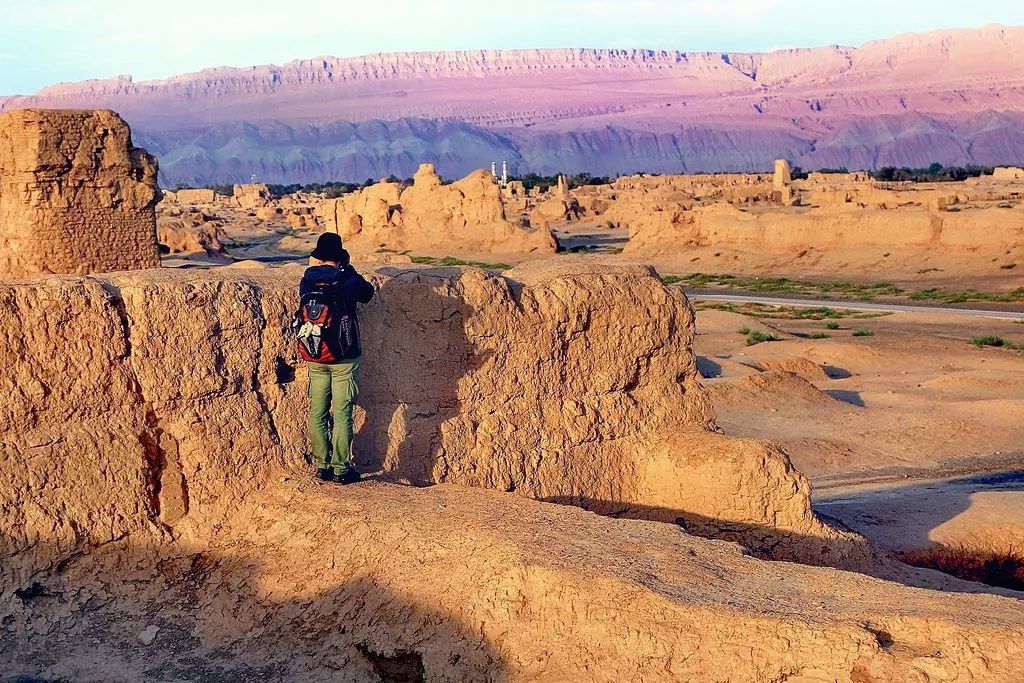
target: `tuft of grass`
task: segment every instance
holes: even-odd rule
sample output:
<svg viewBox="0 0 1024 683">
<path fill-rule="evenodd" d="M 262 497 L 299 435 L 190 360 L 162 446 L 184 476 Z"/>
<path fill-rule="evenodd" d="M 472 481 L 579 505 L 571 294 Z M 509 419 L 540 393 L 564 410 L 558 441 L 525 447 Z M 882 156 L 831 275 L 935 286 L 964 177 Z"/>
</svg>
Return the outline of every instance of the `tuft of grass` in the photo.
<svg viewBox="0 0 1024 683">
<path fill-rule="evenodd" d="M 503 263 L 490 263 L 484 262 L 463 260 L 455 257 L 448 256 L 441 258 L 426 256 L 410 256 L 412 263 L 447 267 L 466 266 L 489 270 L 502 271 L 512 268 L 511 265 Z"/>
<path fill-rule="evenodd" d="M 856 329 L 852 332 L 852 336 L 857 337 L 867 337 L 874 336 L 875 332 L 868 329 L 860 328 Z"/>
<path fill-rule="evenodd" d="M 767 333 L 757 330 L 753 330 L 747 335 L 746 344 L 748 346 L 752 346 L 760 343 L 778 341 L 779 337 L 776 335 L 771 333 Z"/>
<path fill-rule="evenodd" d="M 827 323 L 826 324 L 826 328 L 830 330 L 836 330 L 840 329 L 840 324 L 837 322 L 831 321 Z"/>
<path fill-rule="evenodd" d="M 979 551 L 959 546 L 939 545 L 926 549 L 899 553 L 899 557 L 903 562 L 919 567 L 934 569 L 966 580 L 1019 591 L 1024 589 L 1024 556 L 1012 547 L 1006 552 Z"/>
<path fill-rule="evenodd" d="M 662 275 L 661 279 L 664 285 L 672 285 L 677 284 L 683 281 L 685 279 L 681 276 L 675 275 Z"/>
<path fill-rule="evenodd" d="M 1024 341 L 1016 344 L 1013 341 L 1005 339 L 999 336 L 991 335 L 977 336 L 971 339 L 971 343 L 977 347 L 989 347 L 1004 348 L 1018 350 L 1024 350 Z"/>
<path fill-rule="evenodd" d="M 814 332 L 809 335 L 809 339 L 824 339 L 831 338 L 830 334 L 823 332 Z"/>
<path fill-rule="evenodd" d="M 750 327 L 744 326 L 738 330 L 738 333 L 742 335 L 748 335 L 752 333 L 752 331 Z"/>
<path fill-rule="evenodd" d="M 992 335 L 988 335 L 984 336 L 976 336 L 971 339 L 971 343 L 979 348 L 984 347 L 1003 347 L 1009 344 L 1004 338 Z"/>
</svg>

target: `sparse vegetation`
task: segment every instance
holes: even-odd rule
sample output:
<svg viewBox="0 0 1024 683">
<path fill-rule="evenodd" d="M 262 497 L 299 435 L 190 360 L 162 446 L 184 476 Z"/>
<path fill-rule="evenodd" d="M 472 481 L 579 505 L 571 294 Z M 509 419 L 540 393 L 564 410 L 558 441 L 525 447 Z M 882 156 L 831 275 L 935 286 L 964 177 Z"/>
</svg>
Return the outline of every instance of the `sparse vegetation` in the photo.
<svg viewBox="0 0 1024 683">
<path fill-rule="evenodd" d="M 852 332 L 852 336 L 857 337 L 867 337 L 874 336 L 875 332 L 869 329 L 861 328 L 856 329 Z"/>
<path fill-rule="evenodd" d="M 814 332 L 809 335 L 808 339 L 824 339 L 831 338 L 830 334 L 823 332 Z"/>
<path fill-rule="evenodd" d="M 841 319 L 845 318 L 862 319 L 869 319 L 892 315 L 890 312 L 866 312 L 826 307 L 804 307 L 764 304 L 755 302 L 733 303 L 704 301 L 698 299 L 694 302 L 696 310 L 719 310 L 757 318 L 805 320 Z"/>
<path fill-rule="evenodd" d="M 994 170 L 992 167 L 985 167 L 973 165 L 963 166 L 945 166 L 940 163 L 936 162 L 925 168 L 893 167 L 884 167 L 870 173 L 875 180 L 887 182 L 955 182 L 962 181 L 968 178 L 992 174 Z"/>
<path fill-rule="evenodd" d="M 569 188 L 573 189 L 584 186 L 593 185 L 606 185 L 611 183 L 615 179 L 608 176 L 594 176 L 588 173 L 580 173 L 573 175 L 565 174 Z M 527 190 L 539 187 L 545 190 L 556 185 L 559 174 L 549 175 L 541 175 L 534 173 L 530 173 L 514 178 L 515 179 L 521 181 Z"/>
<path fill-rule="evenodd" d="M 831 321 L 827 323 L 826 324 L 826 328 L 830 330 L 836 330 L 840 329 L 840 324 L 837 322 Z"/>
<path fill-rule="evenodd" d="M 930 288 L 907 293 L 893 282 L 883 281 L 872 284 L 857 284 L 844 281 L 817 282 L 779 277 L 742 277 L 725 274 L 694 273 L 687 275 L 669 275 L 661 277 L 666 284 L 678 284 L 697 290 L 718 287 L 738 289 L 758 293 L 787 293 L 814 297 L 825 295 L 869 301 L 881 296 L 906 296 L 915 301 L 929 301 L 953 304 L 980 301 L 1003 303 L 1024 302 L 1024 286 L 1003 294 L 992 293 L 974 289 L 960 290 L 948 290 L 940 288 Z"/>
<path fill-rule="evenodd" d="M 418 256 L 410 256 L 412 263 L 446 267 L 463 266 L 475 267 L 488 270 L 503 271 L 511 268 L 511 264 L 499 263 L 491 263 L 475 261 L 469 261 L 449 256 L 444 257 Z"/>
<path fill-rule="evenodd" d="M 831 282 L 816 282 L 779 277 L 742 277 L 726 274 L 693 273 L 688 275 L 671 275 L 663 277 L 667 284 L 679 284 L 696 289 L 705 289 L 711 287 L 726 287 L 761 293 L 785 293 L 811 296 L 822 295 L 830 295 L 866 301 L 881 296 L 890 296 L 902 294 L 904 290 L 890 282 L 884 281 L 873 284 L 857 284 L 843 281 Z"/>
<path fill-rule="evenodd" d="M 1024 302 L 1024 287 L 1013 290 L 1005 294 L 995 294 L 974 289 L 960 290 L 948 290 L 937 288 L 932 288 L 914 291 L 908 295 L 910 299 L 916 301 L 935 301 L 952 304 L 979 301 L 1006 303 Z"/>
<path fill-rule="evenodd" d="M 901 560 L 914 566 L 934 569 L 962 579 L 1015 590 L 1024 590 L 1024 555 L 1012 547 L 1008 552 L 991 552 L 944 545 L 940 544 L 931 548 L 921 550 L 904 552 L 899 554 Z"/>
<path fill-rule="evenodd" d="M 991 335 L 977 336 L 971 339 L 972 344 L 979 348 L 987 347 L 1004 348 L 1018 350 L 1024 350 L 1024 341 L 1016 344 L 1012 341 L 999 336 Z"/>
<path fill-rule="evenodd" d="M 774 334 L 752 329 L 748 327 L 742 327 L 737 331 L 742 335 L 747 336 L 746 343 L 749 347 L 764 342 L 778 341 L 779 337 Z"/>
<path fill-rule="evenodd" d="M 1007 345 L 1007 341 L 999 336 L 988 335 L 986 336 L 977 336 L 972 338 L 971 343 L 980 348 L 985 346 L 994 347 L 1003 347 Z"/>
</svg>

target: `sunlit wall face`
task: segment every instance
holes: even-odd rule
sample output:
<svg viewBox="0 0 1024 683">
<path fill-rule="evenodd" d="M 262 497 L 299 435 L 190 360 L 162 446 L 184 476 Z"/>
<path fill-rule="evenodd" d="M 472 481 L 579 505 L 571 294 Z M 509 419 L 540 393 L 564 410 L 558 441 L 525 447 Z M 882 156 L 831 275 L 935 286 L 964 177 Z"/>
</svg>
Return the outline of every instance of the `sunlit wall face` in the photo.
<svg viewBox="0 0 1024 683">
<path fill-rule="evenodd" d="M 0 0 L 0 94 L 30 93 L 47 84 L 128 73 L 139 79 L 159 78 L 212 66 L 245 66 L 325 55 L 347 56 L 383 51 L 537 47 L 638 47 L 695 51 L 762 51 L 783 47 L 805 47 L 837 43 L 854 45 L 904 32 L 959 27 L 975 27 L 990 23 L 1024 24 L 1024 4 L 1016 0 L 973 0 L 969 2 L 937 2 L 933 0 L 820 0 L 810 3 L 776 0 L 517 0 L 490 2 L 475 0 L 374 0 L 308 0 L 292 5 L 275 0 L 178 0 L 173 3 L 149 3 L 136 0 Z"/>
</svg>

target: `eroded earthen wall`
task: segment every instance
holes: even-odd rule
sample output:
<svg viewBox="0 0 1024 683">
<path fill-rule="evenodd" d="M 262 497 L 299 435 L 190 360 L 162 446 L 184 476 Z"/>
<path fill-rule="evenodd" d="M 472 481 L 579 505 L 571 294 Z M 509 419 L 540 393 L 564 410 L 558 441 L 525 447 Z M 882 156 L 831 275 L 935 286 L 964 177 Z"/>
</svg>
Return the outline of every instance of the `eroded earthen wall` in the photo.
<svg viewBox="0 0 1024 683">
<path fill-rule="evenodd" d="M 744 541 L 771 554 L 825 564 L 844 564 L 857 543 L 821 523 L 810 509 L 808 484 L 776 446 L 714 434 L 710 404 L 700 384 L 692 351 L 693 315 L 682 293 L 666 287 L 645 267 L 581 267 L 563 263 L 519 267 L 507 278 L 476 270 L 379 268 L 371 272 L 380 292 L 363 313 L 364 352 L 356 450 L 359 467 L 418 484 L 447 482 L 506 491 L 606 512 L 684 524 L 693 532 Z M 76 547 L 105 543 L 157 521 L 163 525 L 210 523 L 223 509 L 263 485 L 275 467 L 301 463 L 306 447 L 306 381 L 287 328 L 300 270 L 290 269 L 266 273 L 159 271 L 80 278 L 47 278 L 0 287 L 0 335 L 15 342 L 0 351 L 0 393 L 10 398 L 0 405 L 0 554 L 21 557 L 1 579 L 14 584 L 39 566 L 50 566 Z M 52 542 L 32 550 L 41 534 Z"/>
<path fill-rule="evenodd" d="M 156 160 L 140 148 L 132 147 L 129 126 L 114 112 L 102 110 L 15 110 L 0 116 L 0 277 L 19 277 L 41 273 L 87 273 L 155 267 L 159 265 L 155 221 L 155 205 L 159 198 Z"/>
</svg>

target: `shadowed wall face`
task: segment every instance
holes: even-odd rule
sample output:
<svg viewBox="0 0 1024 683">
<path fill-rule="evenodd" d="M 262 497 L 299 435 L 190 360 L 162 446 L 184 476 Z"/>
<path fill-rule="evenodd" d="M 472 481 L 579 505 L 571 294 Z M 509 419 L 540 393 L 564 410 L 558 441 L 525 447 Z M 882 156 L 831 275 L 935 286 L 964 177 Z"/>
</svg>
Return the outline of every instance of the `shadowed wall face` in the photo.
<svg viewBox="0 0 1024 683">
<path fill-rule="evenodd" d="M 15 110 L 0 117 L 0 277 L 19 277 L 41 273 L 85 273 L 159 267 L 155 223 L 155 205 L 159 198 L 156 160 L 143 150 L 132 146 L 129 127 L 118 115 L 110 111 L 52 110 Z"/>
</svg>

